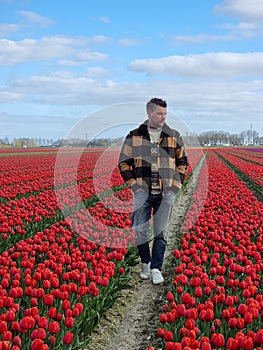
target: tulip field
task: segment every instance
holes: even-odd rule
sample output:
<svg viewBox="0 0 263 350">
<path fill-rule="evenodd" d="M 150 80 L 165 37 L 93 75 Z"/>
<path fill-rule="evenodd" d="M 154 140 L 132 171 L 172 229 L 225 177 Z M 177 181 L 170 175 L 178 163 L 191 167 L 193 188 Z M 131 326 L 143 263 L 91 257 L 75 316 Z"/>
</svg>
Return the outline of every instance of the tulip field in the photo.
<svg viewBox="0 0 263 350">
<path fill-rule="evenodd" d="M 31 349 L 80 349 L 85 347 L 90 333 L 98 322 L 101 315 L 114 303 L 120 290 L 127 287 L 130 269 L 136 260 L 134 249 L 128 249 L 128 244 L 120 245 L 115 249 L 105 245 L 97 245 L 96 240 L 105 233 L 105 228 L 115 227 L 113 236 L 115 243 L 129 233 L 128 239 L 132 240 L 131 221 L 127 212 L 120 215 L 111 208 L 102 204 L 94 194 L 92 175 L 94 165 L 102 150 L 93 150 L 83 154 L 78 170 L 77 187 L 81 196 L 74 199 L 74 184 L 65 182 L 55 186 L 54 170 L 58 151 L 51 149 L 42 152 L 34 150 L 1 152 L 0 157 L 1 176 L 0 181 L 0 232 L 1 236 L 0 273 L 0 349 Z M 124 187 L 119 174 L 112 178 L 112 196 L 129 197 L 132 195 Z M 60 182 L 64 175 L 71 172 L 71 161 L 76 154 L 70 150 L 63 153 L 63 166 L 56 175 Z M 65 210 L 69 212 L 76 223 L 83 226 L 82 230 L 92 230 L 90 240 L 73 230 L 70 223 L 71 218 L 64 217 Z M 79 210 L 79 198 L 85 205 L 85 210 L 90 213 L 89 222 L 82 222 L 81 217 L 83 209 Z M 116 161 L 117 153 L 113 151 L 109 161 Z M 104 193 L 104 203 L 110 202 L 110 198 Z M 101 185 L 101 194 L 105 191 Z"/>
<path fill-rule="evenodd" d="M 173 252 L 175 264 L 174 274 L 171 278 L 171 285 L 167 295 L 167 301 L 163 307 L 163 311 L 159 316 L 158 336 L 163 339 L 163 349 L 169 350 L 184 349 L 200 349 L 204 350 L 217 349 L 263 349 L 263 343 L 263 206 L 262 202 L 263 194 L 262 190 L 263 174 L 263 149 L 246 149 L 222 148 L 208 151 L 206 159 L 209 174 L 208 179 L 208 192 L 201 212 L 197 221 L 193 222 L 190 208 L 185 217 L 180 244 Z M 196 204 L 202 197 L 202 192 L 198 186 L 194 194 Z M 203 178 L 201 173 L 199 179 L 200 184 Z"/>
<path fill-rule="evenodd" d="M 117 300 L 121 290 L 128 287 L 131 269 L 139 262 L 131 225 L 132 194 L 124 184 L 117 167 L 119 149 L 86 149 L 79 155 L 76 149 L 61 149 L 39 149 L 0 150 L 0 350 L 43 350 L 84 349 L 89 341 L 89 335 L 99 322 L 101 317 Z M 198 179 L 198 184 L 192 194 L 192 203 L 185 216 L 179 243 L 173 250 L 174 274 L 170 276 L 170 288 L 162 311 L 156 320 L 159 324 L 157 335 L 162 339 L 163 349 L 203 349 L 263 349 L 263 212 L 262 194 L 263 172 L 263 148 L 215 148 L 206 150 L 187 149 L 190 162 L 185 184 L 201 159 L 205 159 L 206 166 L 201 169 Z M 78 168 L 74 170 L 74 162 L 79 156 Z"/>
</svg>

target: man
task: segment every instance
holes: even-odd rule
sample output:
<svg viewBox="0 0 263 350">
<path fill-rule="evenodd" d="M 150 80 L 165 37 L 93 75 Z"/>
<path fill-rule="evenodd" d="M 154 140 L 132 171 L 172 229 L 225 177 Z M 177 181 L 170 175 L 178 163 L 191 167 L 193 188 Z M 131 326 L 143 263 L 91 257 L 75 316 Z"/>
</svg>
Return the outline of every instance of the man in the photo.
<svg viewBox="0 0 263 350">
<path fill-rule="evenodd" d="M 129 132 L 122 147 L 119 159 L 119 167 L 121 175 L 134 194 L 133 203 L 133 207 L 132 222 L 135 233 L 135 237 L 142 265 L 140 276 L 143 279 L 149 279 L 152 275 L 152 284 L 158 284 L 163 283 L 164 279 L 161 273 L 167 241 L 167 230 L 171 213 L 176 196 L 183 183 L 188 163 L 182 139 L 178 131 L 171 128 L 165 123 L 167 112 L 167 102 L 159 98 L 152 98 L 146 105 L 148 119 L 137 128 Z M 150 251 L 149 238 L 149 221 L 153 214 L 153 240 L 152 251 Z"/>
</svg>

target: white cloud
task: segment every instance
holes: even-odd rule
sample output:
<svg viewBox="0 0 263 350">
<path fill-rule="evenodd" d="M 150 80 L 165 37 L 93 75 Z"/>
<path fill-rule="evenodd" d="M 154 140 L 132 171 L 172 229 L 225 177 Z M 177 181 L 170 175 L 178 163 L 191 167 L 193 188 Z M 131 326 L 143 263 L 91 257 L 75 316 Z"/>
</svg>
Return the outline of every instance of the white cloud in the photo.
<svg viewBox="0 0 263 350">
<path fill-rule="evenodd" d="M 263 30 L 262 22 L 263 18 L 263 1 L 259 0 L 254 0 L 250 1 L 244 0 L 226 0 L 220 4 L 219 4 L 214 7 L 214 12 L 222 15 L 234 17 L 241 21 L 236 24 L 232 23 L 224 23 L 216 27 L 225 30 L 224 34 L 217 35 L 213 34 L 201 33 L 194 35 L 176 35 L 172 37 L 173 45 L 178 46 L 191 44 L 200 45 L 214 44 L 235 41 L 241 41 L 245 39 L 249 39 L 263 36 Z"/>
<path fill-rule="evenodd" d="M 101 16 L 99 19 L 100 21 L 107 24 L 111 22 L 110 21 L 109 17 L 105 16 Z"/>
<path fill-rule="evenodd" d="M 59 60 L 58 60 L 57 64 L 63 66 L 78 66 L 92 62 L 96 62 L 103 61 L 107 60 L 108 56 L 105 54 L 97 52 L 92 52 L 88 50 L 83 50 L 72 55 L 71 59 L 67 59 L 67 58 Z"/>
<path fill-rule="evenodd" d="M 202 34 L 199 34 L 195 35 L 181 35 L 173 36 L 172 40 L 175 45 L 176 46 L 188 44 L 205 44 L 222 42 L 235 40 L 240 38 L 239 37 L 239 36 L 231 34 L 225 35 L 220 35 Z"/>
<path fill-rule="evenodd" d="M 172 40 L 175 46 L 190 44 L 200 44 L 204 45 L 221 43 L 235 41 L 241 41 L 245 39 L 249 39 L 259 37 L 261 37 L 263 33 L 262 19 L 260 17 L 261 21 L 257 21 L 253 18 L 255 20 L 246 21 L 242 21 L 236 24 L 230 23 L 224 23 L 217 27 L 226 31 L 224 32 L 226 33 L 218 35 L 202 33 L 194 35 L 177 35 L 172 37 Z"/>
<path fill-rule="evenodd" d="M 37 13 L 30 11 L 22 10 L 18 12 L 18 13 L 23 16 L 27 23 L 33 24 L 37 24 L 39 26 L 48 27 L 54 23 L 54 22 L 52 19 L 38 15 Z"/>
<path fill-rule="evenodd" d="M 108 39 L 102 36 L 87 39 L 79 37 L 58 36 L 46 37 L 39 40 L 33 39 L 26 39 L 19 41 L 15 41 L 4 39 L 0 40 L 0 66 L 12 66 L 21 63 L 45 60 L 64 57 L 64 61 L 59 62 L 61 65 L 66 63 L 72 65 L 76 59 L 79 63 L 84 60 L 84 62 L 97 60 L 101 61 L 106 59 L 107 55 L 96 52 L 91 52 L 85 48 L 91 42 L 104 42 Z M 71 55 L 71 59 L 67 58 Z"/>
<path fill-rule="evenodd" d="M 207 130 L 226 130 L 232 133 L 237 133 L 248 129 L 251 123 L 256 130 L 262 135 L 263 85 L 263 81 L 243 82 L 183 82 L 150 80 L 142 84 L 126 83 L 118 83 L 110 80 L 102 82 L 83 76 L 79 76 L 67 72 L 49 76 L 44 76 L 21 80 L 12 85 L 12 89 L 23 96 L 28 95 L 35 106 L 39 103 L 39 112 L 42 116 L 46 105 L 50 111 L 64 104 L 64 114 L 75 118 L 76 114 L 69 113 L 74 105 L 83 110 L 87 110 L 89 105 L 108 106 L 116 103 L 137 102 L 145 102 L 148 98 L 160 95 L 168 101 L 168 110 L 176 114 L 189 125 L 189 129 L 197 133 Z M 21 117 L 21 121 L 26 120 L 31 121 L 31 136 L 40 133 L 46 136 L 49 129 L 53 130 L 57 124 L 47 113 L 46 121 L 41 117 L 43 126 L 41 130 L 37 129 L 38 120 L 29 115 Z M 66 125 L 61 117 L 61 126 L 72 125 L 69 121 Z M 123 115 L 123 123 L 130 121 Z M 87 113 L 83 112 L 78 114 L 79 118 Z M 112 117 L 112 123 L 116 122 Z M 10 124 L 12 124 L 10 115 Z"/>
<path fill-rule="evenodd" d="M 239 132 L 248 128 L 251 122 L 262 134 L 263 84 L 263 52 L 257 52 L 208 52 L 204 54 L 173 55 L 175 46 L 187 44 L 194 53 L 193 44 L 200 45 L 202 51 L 207 50 L 205 45 L 218 44 L 221 49 L 226 42 L 228 47 L 231 42 L 242 51 L 253 46 L 256 41 L 247 41 L 262 35 L 263 1 L 224 0 L 213 9 L 217 13 L 237 19 L 213 29 L 216 34 L 202 33 L 195 35 L 177 35 L 172 38 L 174 45 L 163 45 L 164 51 L 156 51 L 156 47 L 162 47 L 159 41 L 154 42 L 155 48 L 146 46 L 143 51 L 125 49 L 140 44 L 134 31 L 127 26 L 126 33 L 120 32 L 118 37 L 111 38 L 105 35 L 97 35 L 91 37 L 79 36 L 56 35 L 37 38 L 41 32 L 37 31 L 38 27 L 47 27 L 53 24 L 53 20 L 30 11 L 19 11 L 20 21 L 14 24 L 0 24 L 0 36 L 4 37 L 0 42 L 0 67 L 4 67 L 0 89 L 0 100 L 1 106 L 0 127 L 4 122 L 11 135 L 20 132 L 29 132 L 28 136 L 41 133 L 46 136 L 50 129 L 56 135 L 64 124 L 63 114 L 68 116 L 67 126 L 78 115 L 84 115 L 90 106 L 107 106 L 115 103 L 132 102 L 144 102 L 149 98 L 160 95 L 169 102 L 168 110 L 172 109 L 180 114 L 195 132 L 217 129 Z M 106 16 L 96 16 L 91 18 L 109 25 L 110 19 Z M 113 26 L 105 26 L 99 23 L 99 28 L 104 28 L 106 34 L 112 33 Z M 8 40 L 6 36 L 15 32 L 20 40 Z M 134 59 L 128 66 L 128 71 L 123 69 L 123 64 L 129 60 Z M 169 52 L 170 56 L 158 57 L 158 52 Z M 25 38 L 23 31 L 33 33 L 33 37 Z M 146 59 L 136 59 L 138 54 Z M 146 37 L 143 31 L 141 37 Z M 131 80 L 126 82 L 124 77 Z"/>
<path fill-rule="evenodd" d="M 236 17 L 246 21 L 262 21 L 263 19 L 263 2 L 260 0 L 226 0 L 219 4 L 214 7 L 214 11 L 220 13 L 224 15 Z"/>
<path fill-rule="evenodd" d="M 1 23 L 0 26 L 0 37 L 4 37 L 9 36 L 14 33 L 19 33 L 21 36 L 21 32 L 26 28 L 31 27 L 50 27 L 54 22 L 52 19 L 38 15 L 39 14 L 29 11 L 22 10 L 17 12 L 23 17 L 23 20 L 21 20 L 16 23 Z"/>
<path fill-rule="evenodd" d="M 251 122 L 259 133 L 263 135 L 262 123 L 263 97 L 263 81 L 259 80 L 251 81 L 229 81 L 225 80 L 215 81 L 200 80 L 184 82 L 172 80 L 159 80 L 149 79 L 142 83 L 117 82 L 112 80 L 102 80 L 94 79 L 88 70 L 85 74 L 79 75 L 67 71 L 50 74 L 37 75 L 27 78 L 14 79 L 5 89 L 5 95 L 0 90 L 0 96 L 7 96 L 10 90 L 17 97 L 24 98 L 24 102 L 39 106 L 39 114 L 43 115 L 44 110 L 60 110 L 64 105 L 64 112 L 59 115 L 70 115 L 70 111 L 75 106 L 80 110 L 87 111 L 89 105 L 105 106 L 117 103 L 136 102 L 144 102 L 149 98 L 160 95 L 168 101 L 168 111 L 174 112 L 188 124 L 190 129 L 197 133 L 207 130 L 219 129 L 237 133 L 248 129 Z M 35 135 L 40 132 L 46 136 L 49 128 L 53 129 L 57 123 L 47 113 L 45 130 L 44 121 L 42 117 L 43 129 L 39 130 L 35 127 L 35 133 L 31 131 L 31 135 Z M 29 116 L 24 118 L 32 121 L 32 131 L 37 121 Z M 86 112 L 78 113 L 79 117 L 87 114 Z M 78 114 L 71 114 L 72 119 Z M 127 121 L 123 115 L 123 122 Z"/>
<path fill-rule="evenodd" d="M 157 89 L 167 95 L 168 94 L 170 98 L 183 101 L 182 105 L 190 102 L 193 98 L 195 106 L 206 108 L 206 102 L 209 107 L 227 100 L 227 104 L 237 100 L 242 96 L 242 100 L 248 100 L 257 99 L 259 95 L 261 96 L 263 89 L 263 80 L 243 82 L 237 81 L 230 82 L 223 79 L 220 81 L 211 81 L 203 80 L 188 82 L 180 82 L 172 80 L 155 81 L 151 79 L 142 84 L 123 82 L 119 83 L 112 80 L 94 80 L 88 70 L 85 74 L 78 75 L 68 71 L 49 74 L 36 75 L 28 78 L 21 78 L 10 81 L 4 90 L 11 91 L 15 94 L 38 96 L 42 101 L 48 103 L 52 97 L 60 104 L 69 104 L 73 102 L 78 104 L 89 103 L 96 98 L 96 103 L 103 104 L 111 103 L 117 100 L 122 100 L 126 98 L 128 100 L 141 100 L 147 94 L 151 95 Z M 206 101 L 203 107 L 201 101 Z M 72 97 L 68 101 L 68 95 Z M 130 95 L 126 94 L 128 90 Z"/>
<path fill-rule="evenodd" d="M 66 43 L 64 38 L 55 37 L 51 38 L 44 38 L 40 40 L 30 39 L 26 39 L 19 41 L 14 41 L 3 39 L 0 42 L 0 65 L 5 66 L 11 66 L 19 63 L 36 61 L 43 60 L 70 54 L 72 51 L 71 47 Z"/>
<path fill-rule="evenodd" d="M 212 79 L 210 78 L 227 79 L 233 77 L 263 76 L 263 53 L 247 53 L 243 54 L 239 53 L 222 52 L 220 53 L 207 53 L 202 55 L 172 56 L 155 59 L 145 59 L 132 61 L 128 68 L 133 71 L 142 72 L 148 75 L 166 75 L 179 77 L 196 78 L 201 78 Z"/>
<path fill-rule="evenodd" d="M 100 79 L 102 78 L 106 78 L 113 75 L 114 73 L 111 71 L 109 71 L 100 67 L 91 67 L 86 70 L 85 74 L 87 77 Z"/>
<path fill-rule="evenodd" d="M 112 42 L 112 39 L 106 36 L 102 35 L 97 35 L 95 36 L 90 38 L 86 38 L 84 39 L 88 42 L 86 43 L 93 44 L 103 44 Z"/>
<path fill-rule="evenodd" d="M 122 38 L 118 40 L 118 44 L 121 46 L 125 47 L 137 45 L 139 42 L 139 40 L 138 39 L 126 38 Z"/>
<path fill-rule="evenodd" d="M 0 88 L 0 103 L 12 103 L 22 101 L 24 97 L 20 93 L 16 92 L 9 91 L 8 89 L 6 90 L 3 89 L 2 91 Z"/>
<path fill-rule="evenodd" d="M 64 136 L 69 131 L 72 126 L 73 120 L 72 116 L 60 115 L 53 116 L 48 114 L 42 114 L 4 113 L 0 112 L 0 139 L 6 136 L 11 139 L 18 137 L 38 137 L 51 139 L 51 138 L 55 140 L 59 138 Z"/>
<path fill-rule="evenodd" d="M 0 24 L 0 37 L 4 37 L 11 34 L 11 33 L 16 32 L 19 28 L 20 27 L 16 24 Z"/>
</svg>

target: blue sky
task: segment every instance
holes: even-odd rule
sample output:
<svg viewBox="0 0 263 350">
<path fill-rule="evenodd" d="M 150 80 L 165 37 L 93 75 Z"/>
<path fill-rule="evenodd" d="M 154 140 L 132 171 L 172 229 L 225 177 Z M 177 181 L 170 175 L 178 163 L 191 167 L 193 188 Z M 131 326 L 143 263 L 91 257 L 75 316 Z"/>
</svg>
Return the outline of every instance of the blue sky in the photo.
<svg viewBox="0 0 263 350">
<path fill-rule="evenodd" d="M 152 96 L 167 99 L 169 111 L 185 123 L 190 131 L 198 134 L 204 131 L 219 130 L 235 133 L 250 129 L 250 124 L 262 137 L 263 133 L 262 113 L 263 104 L 263 0 L 217 0 L 198 1 L 194 0 L 178 1 L 174 0 L 158 2 L 134 0 L 130 2 L 98 0 L 53 1 L 49 0 L 0 0 L 0 138 L 33 137 L 56 139 L 64 137 L 87 116 L 93 121 L 82 134 L 94 134 L 116 125 L 114 137 L 127 130 L 120 125 L 143 121 L 146 117 L 143 112 L 134 118 L 129 113 L 117 116 L 112 106 L 122 104 L 139 103 L 142 107 Z"/>
</svg>

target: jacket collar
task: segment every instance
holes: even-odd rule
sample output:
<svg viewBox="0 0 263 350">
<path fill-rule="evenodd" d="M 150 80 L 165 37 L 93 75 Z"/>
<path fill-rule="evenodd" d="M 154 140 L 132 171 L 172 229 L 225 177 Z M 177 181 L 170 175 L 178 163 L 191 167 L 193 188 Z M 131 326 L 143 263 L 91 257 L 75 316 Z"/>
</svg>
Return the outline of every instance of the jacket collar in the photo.
<svg viewBox="0 0 263 350">
<path fill-rule="evenodd" d="M 148 119 L 144 121 L 139 127 L 139 132 L 141 135 L 145 135 L 145 136 L 149 135 L 148 132 L 148 121 L 149 123 Z M 162 133 L 165 133 L 167 136 L 172 135 L 171 130 L 171 129 L 165 122 L 162 128 Z"/>
</svg>

